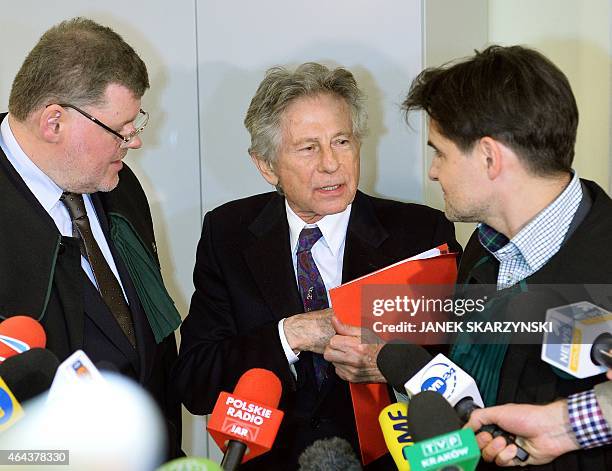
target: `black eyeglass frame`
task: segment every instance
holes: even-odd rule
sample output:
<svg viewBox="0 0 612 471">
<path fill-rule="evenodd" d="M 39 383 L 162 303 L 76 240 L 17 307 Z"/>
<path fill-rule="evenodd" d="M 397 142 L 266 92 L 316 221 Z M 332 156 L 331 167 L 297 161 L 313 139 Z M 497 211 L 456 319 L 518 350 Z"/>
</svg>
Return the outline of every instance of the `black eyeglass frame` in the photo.
<svg viewBox="0 0 612 471">
<path fill-rule="evenodd" d="M 147 112 L 142 109 L 139 110 L 139 113 L 145 115 L 145 120 L 143 125 L 131 132 L 128 136 L 124 136 L 85 111 L 73 105 L 69 104 L 63 104 L 59 103 L 56 105 L 66 108 L 74 109 L 76 111 L 93 122 L 120 139 L 125 144 L 129 143 L 138 135 L 143 131 L 147 124 L 149 116 Z"/>
</svg>

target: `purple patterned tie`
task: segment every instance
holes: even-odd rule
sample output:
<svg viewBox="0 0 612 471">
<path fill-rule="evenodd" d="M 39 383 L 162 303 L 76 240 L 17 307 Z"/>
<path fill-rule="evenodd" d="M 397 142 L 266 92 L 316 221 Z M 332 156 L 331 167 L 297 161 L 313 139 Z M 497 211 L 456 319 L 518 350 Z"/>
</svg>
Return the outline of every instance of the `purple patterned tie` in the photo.
<svg viewBox="0 0 612 471">
<path fill-rule="evenodd" d="M 329 307 L 326 289 L 323 280 L 311 254 L 311 250 L 315 243 L 323 236 L 318 226 L 312 228 L 304 228 L 299 235 L 297 254 L 297 277 L 299 290 L 301 295 L 305 312 L 320 310 L 325 309 Z M 319 388 L 325 379 L 328 363 L 321 354 L 312 353 L 314 368 L 317 384 Z"/>
</svg>

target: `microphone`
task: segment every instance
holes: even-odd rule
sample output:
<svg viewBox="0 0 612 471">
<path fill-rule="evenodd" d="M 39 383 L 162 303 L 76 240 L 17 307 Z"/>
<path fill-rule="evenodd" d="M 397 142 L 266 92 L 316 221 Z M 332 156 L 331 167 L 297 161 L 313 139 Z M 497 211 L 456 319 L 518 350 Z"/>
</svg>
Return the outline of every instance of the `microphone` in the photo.
<svg viewBox="0 0 612 471">
<path fill-rule="evenodd" d="M 300 471 L 361 471 L 362 467 L 351 446 L 346 440 L 338 437 L 333 437 L 326 439 L 321 439 L 316 441 L 302 452 L 298 461 Z"/>
<path fill-rule="evenodd" d="M 254 368 L 247 371 L 240 377 L 233 394 L 221 392 L 210 417 L 207 429 L 219 447 L 224 451 L 224 456 L 220 466 L 225 470 L 235 470 L 240 464 L 269 451 L 273 444 L 284 413 L 276 409 L 278 405 L 282 391 L 281 382 L 275 374 L 268 370 L 258 368 Z"/>
<path fill-rule="evenodd" d="M 546 321 L 552 323 L 552 332 L 545 332 L 541 355 L 542 360 L 557 368 L 578 378 L 585 378 L 603 373 L 612 366 L 612 356 L 609 352 L 612 348 L 612 313 L 589 302 L 585 301 L 549 309 L 546 313 Z"/>
<path fill-rule="evenodd" d="M 21 404 L 48 390 L 59 362 L 56 356 L 48 350 L 39 348 L 33 348 L 25 352 L 11 357 L 0 364 L 0 431 L 10 428 L 23 416 L 23 409 Z"/>
<path fill-rule="evenodd" d="M 0 376 L 11 390 L 15 397 L 20 402 L 25 402 L 48 390 L 52 384 L 54 376 L 59 365 L 59 361 L 55 355 L 49 350 L 42 348 L 33 348 L 20 354 L 11 357 L 5 360 L 0 366 Z"/>
<path fill-rule="evenodd" d="M 407 419 L 408 405 L 402 402 L 397 402 L 386 407 L 379 413 L 379 421 L 386 445 L 399 471 L 409 471 L 410 467 L 404 456 L 403 452 L 404 448 L 414 444 L 414 440 L 409 431 L 408 423 Z"/>
<path fill-rule="evenodd" d="M 472 429 L 461 429 L 461 421 L 449 403 L 438 393 L 431 391 L 425 391 L 415 395 L 411 400 L 410 408 L 408 412 L 408 425 L 413 434 L 415 441 L 414 446 L 404 448 L 404 457 L 409 462 L 411 471 L 474 471 L 480 459 L 480 451 Z"/>
<path fill-rule="evenodd" d="M 175 459 L 165 463 L 154 471 L 221 471 L 219 465 L 208 459 L 200 457 L 192 457 L 183 457 Z"/>
<path fill-rule="evenodd" d="M 106 382 L 98 369 L 83 350 L 77 350 L 72 354 L 58 366 L 49 391 L 49 401 L 62 394 L 65 388 L 82 383 L 92 383 L 96 385 L 102 385 Z"/>
<path fill-rule="evenodd" d="M 46 335 L 43 328 L 39 322 L 31 317 L 23 315 L 9 317 L 0 323 L 0 363 L 10 357 L 17 355 L 35 347 L 44 348 L 46 345 Z"/>
<path fill-rule="evenodd" d="M 387 381 L 397 391 L 405 390 L 409 397 L 424 390 L 433 390 L 443 395 L 453 406 L 462 399 L 469 398 L 482 407 L 484 404 L 474 380 L 460 368 L 443 355 L 439 354 L 432 360 L 431 354 L 421 346 L 407 343 L 391 343 L 383 346 L 377 358 L 377 366 Z"/>
<path fill-rule="evenodd" d="M 423 391 L 431 391 L 441 394 L 454 408 L 463 422 L 467 422 L 473 410 L 484 406 L 483 402 L 475 382 L 468 374 L 444 355 L 439 354 L 432 359 L 430 354 L 421 346 L 406 343 L 404 344 L 387 344 L 380 350 L 377 362 L 382 357 L 379 368 L 385 378 L 389 377 L 395 389 L 401 388 L 401 381 L 406 381 L 403 385 L 407 393 L 411 397 Z M 488 425 L 480 429 L 496 437 L 500 435 L 504 437 L 508 443 L 515 443 L 514 436 L 493 425 Z M 524 449 L 517 445 L 517 459 L 524 461 L 528 459 L 529 455 Z M 399 363 L 399 358 L 403 356 L 403 366 L 388 372 L 392 365 L 386 361 L 390 358 L 394 360 L 393 367 Z M 391 353 L 385 352 L 388 346 L 395 351 Z"/>
<path fill-rule="evenodd" d="M 404 395 L 406 394 L 405 384 L 408 379 L 416 374 L 420 368 L 431 360 L 431 354 L 423 348 L 407 343 L 386 343 L 380 351 L 376 359 L 378 368 L 387 381 L 393 388 L 395 392 Z"/>
<path fill-rule="evenodd" d="M 165 427 L 157 405 L 151 396 L 137 383 L 124 376 L 107 373 L 103 382 L 81 381 L 65 384 L 60 394 L 50 397 L 37 397 L 28 402 L 25 416 L 15 426 L 3 433 L 0 439 L 3 449 L 30 450 L 53 450 L 55 464 L 63 464 L 70 469 L 82 470 L 151 471 L 161 464 L 165 449 Z"/>
</svg>

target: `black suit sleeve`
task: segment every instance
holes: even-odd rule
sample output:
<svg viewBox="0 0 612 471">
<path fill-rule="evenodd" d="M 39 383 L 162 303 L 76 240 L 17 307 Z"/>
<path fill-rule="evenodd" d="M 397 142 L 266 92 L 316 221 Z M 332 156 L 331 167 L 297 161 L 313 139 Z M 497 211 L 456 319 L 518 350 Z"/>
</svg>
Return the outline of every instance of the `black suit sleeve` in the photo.
<svg viewBox="0 0 612 471">
<path fill-rule="evenodd" d="M 181 343 L 178 361 L 175 365 L 173 377 L 182 401 L 189 411 L 195 414 L 210 414 L 221 391 L 233 391 L 240 376 L 247 370 L 255 367 L 268 369 L 276 374 L 283 384 L 283 394 L 294 388 L 294 381 L 278 335 L 278 321 L 257 312 L 261 307 L 254 304 L 250 313 L 233 304 L 249 298 L 249 294 L 242 292 L 244 285 L 232 278 L 245 271 L 245 267 L 235 265 L 241 260 L 235 253 L 229 254 L 225 249 L 218 247 L 222 245 L 224 234 L 215 234 L 213 220 L 209 212 L 204 220 L 201 238 L 198 245 L 194 275 L 195 292 L 192 298 L 189 313 L 181 328 Z"/>
</svg>

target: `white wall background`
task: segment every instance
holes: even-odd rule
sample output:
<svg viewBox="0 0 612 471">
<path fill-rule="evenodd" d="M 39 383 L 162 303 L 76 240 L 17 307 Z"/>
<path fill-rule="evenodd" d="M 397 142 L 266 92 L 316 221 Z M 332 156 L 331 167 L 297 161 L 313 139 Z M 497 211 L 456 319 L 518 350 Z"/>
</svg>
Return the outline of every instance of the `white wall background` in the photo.
<svg viewBox="0 0 612 471">
<path fill-rule="evenodd" d="M 11 82 L 24 57 L 48 26 L 80 14 L 112 27 L 133 45 L 148 65 L 152 87 L 143 100 L 143 106 L 152 116 L 141 150 L 130 152 L 127 162 L 141 178 L 151 204 L 164 277 L 182 315 L 186 315 L 192 290 L 191 276 L 203 212 L 229 200 L 269 190 L 247 157 L 248 136 L 241 123 L 251 97 L 268 66 L 313 60 L 351 68 L 368 97 L 371 133 L 362 147 L 362 190 L 394 199 L 421 201 L 441 208 L 437 185 L 427 182 L 421 121 L 415 118 L 412 131 L 405 126 L 398 108 L 413 76 L 425 65 L 437 65 L 455 57 L 467 55 L 487 42 L 520 43 L 537 47 L 559 65 L 569 77 L 576 93 L 581 113 L 576 165 L 580 174 L 607 186 L 610 179 L 610 85 L 612 38 L 610 31 L 611 0 L 540 0 L 536 2 L 525 0 L 311 0 L 307 2 L 194 0 L 165 1 L 159 0 L 108 0 L 103 3 L 91 0 L 24 0 L 3 2 L 0 20 L 0 110 L 6 110 Z M 219 456 L 207 442 L 202 422 L 184 414 L 184 448 L 189 454 Z M 460 227 L 460 238 L 465 241 L 472 226 Z"/>
</svg>

